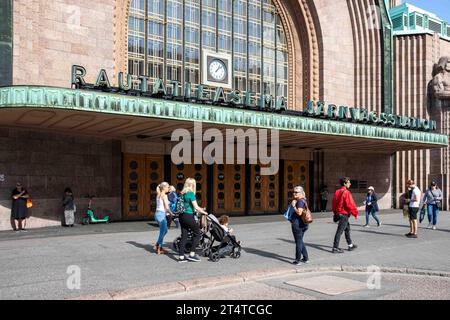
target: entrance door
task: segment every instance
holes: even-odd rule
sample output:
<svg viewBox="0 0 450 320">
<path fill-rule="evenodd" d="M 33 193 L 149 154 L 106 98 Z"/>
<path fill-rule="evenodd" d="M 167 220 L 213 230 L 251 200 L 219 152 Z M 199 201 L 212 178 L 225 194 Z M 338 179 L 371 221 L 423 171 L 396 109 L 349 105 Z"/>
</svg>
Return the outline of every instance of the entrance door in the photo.
<svg viewBox="0 0 450 320">
<path fill-rule="evenodd" d="M 227 214 L 225 215 L 241 215 L 245 214 L 245 165 L 225 165 L 221 164 L 214 167 L 214 184 L 213 188 L 214 204 L 214 213 L 217 215 Z"/>
<path fill-rule="evenodd" d="M 182 191 L 186 178 L 194 178 L 197 184 L 196 189 L 197 193 L 196 196 L 199 206 L 203 208 L 207 207 L 207 165 L 191 165 L 193 164 L 188 165 L 182 164 L 178 165 L 172 164 L 172 180 L 178 192 Z"/>
<path fill-rule="evenodd" d="M 131 154 L 124 154 L 123 159 L 123 220 L 136 220 L 153 219 L 156 207 L 156 188 L 158 184 L 164 181 L 164 177 L 163 156 L 151 156 Z"/>
<path fill-rule="evenodd" d="M 250 197 L 250 213 L 277 213 L 279 210 L 279 178 L 278 174 L 276 175 L 265 176 L 261 175 L 261 165 L 250 165 L 251 170 L 250 187 L 251 192 Z"/>
<path fill-rule="evenodd" d="M 297 186 L 302 186 L 304 189 L 306 194 L 306 198 L 309 199 L 310 190 L 309 179 L 309 161 L 297 161 L 285 160 L 285 167 L 284 188 L 283 188 L 286 201 L 290 201 L 293 197 L 293 189 Z"/>
</svg>

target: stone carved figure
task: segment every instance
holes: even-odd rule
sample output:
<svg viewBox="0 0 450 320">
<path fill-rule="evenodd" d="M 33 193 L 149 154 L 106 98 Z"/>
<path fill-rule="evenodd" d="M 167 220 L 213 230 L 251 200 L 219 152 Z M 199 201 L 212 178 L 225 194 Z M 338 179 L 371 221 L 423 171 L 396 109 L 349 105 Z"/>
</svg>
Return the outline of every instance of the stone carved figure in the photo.
<svg viewBox="0 0 450 320">
<path fill-rule="evenodd" d="M 437 64 L 434 69 L 433 74 L 433 83 L 432 81 L 434 95 L 436 99 L 446 100 L 450 99 L 450 57 L 442 57 Z"/>
</svg>

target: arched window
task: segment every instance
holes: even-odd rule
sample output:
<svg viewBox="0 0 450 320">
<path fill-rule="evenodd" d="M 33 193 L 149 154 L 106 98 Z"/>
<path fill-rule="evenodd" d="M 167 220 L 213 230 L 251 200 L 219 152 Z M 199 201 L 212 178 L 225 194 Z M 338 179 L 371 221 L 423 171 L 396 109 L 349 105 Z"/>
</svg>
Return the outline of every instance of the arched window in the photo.
<svg viewBox="0 0 450 320">
<path fill-rule="evenodd" d="M 165 81 L 172 80 L 192 83 L 192 88 L 201 83 L 201 49 L 230 54 L 233 58 L 233 71 L 232 76 L 233 88 L 245 92 L 249 91 L 256 94 L 258 98 L 263 94 L 288 97 L 288 51 L 285 33 L 275 5 L 269 0 L 132 0 L 129 19 L 128 55 L 129 73 L 135 76 L 144 75 L 154 80 L 159 77 Z"/>
</svg>

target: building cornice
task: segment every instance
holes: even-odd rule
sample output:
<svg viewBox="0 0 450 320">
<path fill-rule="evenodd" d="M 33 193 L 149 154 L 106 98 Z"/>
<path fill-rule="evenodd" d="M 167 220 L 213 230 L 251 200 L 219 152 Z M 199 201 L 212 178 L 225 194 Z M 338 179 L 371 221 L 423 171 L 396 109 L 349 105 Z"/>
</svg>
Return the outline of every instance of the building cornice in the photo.
<svg viewBox="0 0 450 320">
<path fill-rule="evenodd" d="M 410 130 L 388 127 L 382 127 L 360 123 L 341 122 L 330 120 L 238 109 L 209 105 L 205 105 L 144 97 L 138 97 L 109 93 L 65 88 L 33 86 L 0 87 L 0 109 L 11 108 L 33 108 L 70 110 L 162 119 L 167 121 L 174 120 L 189 122 L 203 122 L 211 124 L 266 129 L 331 136 L 337 136 L 376 140 L 388 142 L 401 142 L 410 144 L 425 145 L 431 148 L 448 146 L 448 136 L 430 132 Z"/>
</svg>

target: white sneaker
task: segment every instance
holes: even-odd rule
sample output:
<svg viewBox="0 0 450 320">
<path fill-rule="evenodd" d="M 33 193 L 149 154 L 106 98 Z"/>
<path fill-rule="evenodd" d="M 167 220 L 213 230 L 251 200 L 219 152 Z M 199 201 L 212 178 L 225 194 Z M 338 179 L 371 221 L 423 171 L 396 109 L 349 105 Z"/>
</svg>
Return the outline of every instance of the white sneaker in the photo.
<svg viewBox="0 0 450 320">
<path fill-rule="evenodd" d="M 431 229 L 432 228 L 432 224 L 430 222 L 429 225 L 428 224 L 427 229 Z"/>
<path fill-rule="evenodd" d="M 437 230 L 436 226 L 434 226 L 433 225 L 432 230 Z"/>
</svg>

